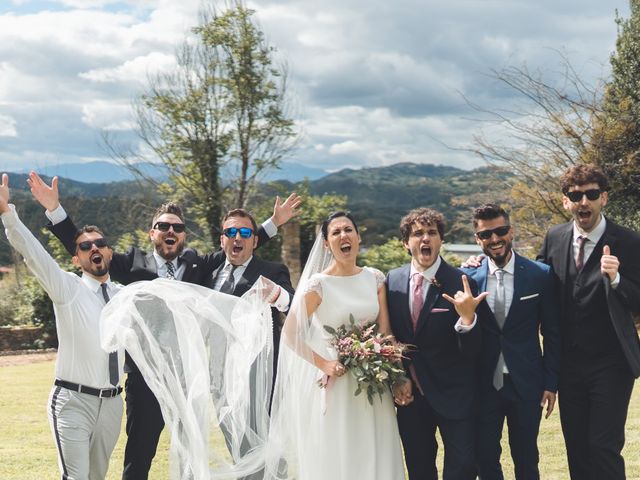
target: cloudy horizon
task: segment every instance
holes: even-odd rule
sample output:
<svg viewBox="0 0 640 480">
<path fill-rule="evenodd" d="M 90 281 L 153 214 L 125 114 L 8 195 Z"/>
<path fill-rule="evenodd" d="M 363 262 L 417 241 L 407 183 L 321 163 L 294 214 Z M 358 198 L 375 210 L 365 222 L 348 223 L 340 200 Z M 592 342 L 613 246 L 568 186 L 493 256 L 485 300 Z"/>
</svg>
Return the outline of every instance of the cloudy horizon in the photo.
<svg viewBox="0 0 640 480">
<path fill-rule="evenodd" d="M 515 65 L 543 71 L 546 79 L 555 80 L 561 51 L 589 84 L 609 74 L 608 61 L 616 40 L 615 12 L 626 18 L 629 14 L 628 1 L 567 0 L 563 2 L 514 0 L 459 0 L 455 2 L 437 2 L 433 0 L 363 1 L 256 0 L 248 2 L 269 41 L 288 66 L 290 99 L 301 136 L 300 145 L 287 160 L 330 171 L 344 167 L 382 166 L 406 161 L 472 168 L 483 165 L 479 159 L 459 149 L 469 146 L 483 124 L 463 98 L 487 108 L 507 108 L 519 100 L 490 76 L 492 71 Z M 175 66 L 174 51 L 197 21 L 200 0 L 6 0 L 0 4 L 0 169 L 7 170 L 110 159 L 100 142 L 103 129 L 136 146 L 130 102 L 144 90 L 148 76 Z"/>
</svg>

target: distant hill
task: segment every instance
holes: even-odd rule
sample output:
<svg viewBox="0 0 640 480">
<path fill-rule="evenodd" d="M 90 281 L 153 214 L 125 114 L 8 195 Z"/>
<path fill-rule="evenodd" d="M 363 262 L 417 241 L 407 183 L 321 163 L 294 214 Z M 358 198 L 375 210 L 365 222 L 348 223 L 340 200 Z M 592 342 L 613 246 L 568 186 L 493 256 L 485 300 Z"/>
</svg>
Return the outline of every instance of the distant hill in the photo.
<svg viewBox="0 0 640 480">
<path fill-rule="evenodd" d="M 365 168 L 359 170 L 347 169 L 326 175 L 309 182 L 311 194 L 334 193 L 347 196 L 349 208 L 363 228 L 363 241 L 365 245 L 379 244 L 398 234 L 399 221 L 410 209 L 423 206 L 433 208 L 443 213 L 449 222 L 444 241 L 452 243 L 473 243 L 471 216 L 475 206 L 488 202 L 508 202 L 510 175 L 492 168 L 481 168 L 469 171 L 446 166 L 401 163 L 385 167 Z M 108 237 L 114 238 L 138 228 L 144 228 L 155 208 L 162 200 L 154 190 L 134 182 L 85 183 L 63 178 L 60 182 L 64 205 L 79 223 L 96 223 L 103 227 Z M 27 200 L 28 192 L 25 174 L 11 174 L 11 186 L 16 192 L 16 204 L 21 207 L 21 216 L 30 228 L 39 228 L 46 221 L 41 210 L 33 201 Z M 10 261 L 8 249 L 2 248 L 6 240 L 0 237 L 0 266 Z M 298 181 L 278 180 L 278 184 L 288 191 L 295 190 Z M 263 194 L 269 196 L 273 193 L 274 187 L 265 184 Z"/>
<path fill-rule="evenodd" d="M 122 165 L 105 161 L 94 161 L 83 163 L 68 163 L 46 166 L 38 169 L 38 174 L 50 177 L 56 176 L 84 183 L 107 183 L 136 180 L 134 174 L 126 167 Z M 301 181 L 305 178 L 312 180 L 325 176 L 327 172 L 321 169 L 290 162 L 283 162 L 280 169 L 271 170 L 264 178 L 264 182 L 284 179 L 294 182 Z M 162 181 L 168 179 L 167 170 L 164 165 L 147 162 L 136 165 L 146 177 Z M 17 170 L 17 173 L 29 174 L 30 169 Z"/>
</svg>

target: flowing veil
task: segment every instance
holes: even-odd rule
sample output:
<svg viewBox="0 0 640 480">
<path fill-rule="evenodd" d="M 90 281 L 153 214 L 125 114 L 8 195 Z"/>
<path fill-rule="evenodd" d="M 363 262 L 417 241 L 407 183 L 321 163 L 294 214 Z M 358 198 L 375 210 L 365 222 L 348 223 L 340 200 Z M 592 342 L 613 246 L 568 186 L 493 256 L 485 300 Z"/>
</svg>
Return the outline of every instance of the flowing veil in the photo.
<svg viewBox="0 0 640 480">
<path fill-rule="evenodd" d="M 318 382 L 322 377 L 322 373 L 313 362 L 313 353 L 317 352 L 326 358 L 332 354 L 326 351 L 326 333 L 307 313 L 305 296 L 313 287 L 313 275 L 325 271 L 334 259 L 331 253 L 325 246 L 321 233 L 318 234 L 298 284 L 291 308 L 284 324 L 281 338 L 276 380 L 274 391 L 269 438 L 267 445 L 265 479 L 276 480 L 306 478 L 306 472 L 317 472 L 322 470 L 322 465 L 318 465 L 314 461 L 318 443 L 321 439 L 318 435 L 322 428 L 322 414 L 325 391 L 319 387 Z"/>
<path fill-rule="evenodd" d="M 136 363 L 160 404 L 166 425 L 171 435 L 170 466 L 171 478 L 175 480 L 233 479 L 259 472 L 263 468 L 268 431 L 268 408 L 272 383 L 273 346 L 271 310 L 264 300 L 266 285 L 261 278 L 242 298 L 219 293 L 210 289 L 172 280 L 158 279 L 150 282 L 137 282 L 121 290 L 105 307 L 101 317 L 101 335 L 103 348 L 109 352 L 123 346 Z"/>
</svg>

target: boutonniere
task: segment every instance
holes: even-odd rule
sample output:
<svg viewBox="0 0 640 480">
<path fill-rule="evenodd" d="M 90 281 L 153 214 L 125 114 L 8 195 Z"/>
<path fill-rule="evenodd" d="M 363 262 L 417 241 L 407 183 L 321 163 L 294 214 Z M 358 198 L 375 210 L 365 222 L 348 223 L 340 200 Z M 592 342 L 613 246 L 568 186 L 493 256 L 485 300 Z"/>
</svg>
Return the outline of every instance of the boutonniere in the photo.
<svg viewBox="0 0 640 480">
<path fill-rule="evenodd" d="M 442 286 L 440 282 L 434 277 L 432 277 L 429 281 L 431 285 L 437 288 L 441 288 Z"/>
</svg>

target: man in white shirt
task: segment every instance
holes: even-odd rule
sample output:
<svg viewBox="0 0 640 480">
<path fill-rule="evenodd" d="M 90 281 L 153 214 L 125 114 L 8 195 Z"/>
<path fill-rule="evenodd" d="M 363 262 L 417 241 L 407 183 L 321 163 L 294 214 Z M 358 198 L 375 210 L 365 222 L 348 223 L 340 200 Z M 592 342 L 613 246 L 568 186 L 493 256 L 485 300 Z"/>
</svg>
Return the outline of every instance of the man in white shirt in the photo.
<svg viewBox="0 0 640 480">
<path fill-rule="evenodd" d="M 71 261 L 82 270 L 82 276 L 63 271 L 43 247 L 19 219 L 14 206 L 8 203 L 10 197 L 8 176 L 4 173 L 0 187 L 0 212 L 9 242 L 24 258 L 28 266 L 50 297 L 54 306 L 59 344 L 55 372 L 56 380 L 49 398 L 48 415 L 57 450 L 59 466 L 63 479 L 105 479 L 110 456 L 118 439 L 123 411 L 120 382 L 123 369 L 124 351 L 108 353 L 101 349 L 99 320 L 102 308 L 120 288 L 110 281 L 109 270 L 112 252 L 100 230 L 93 226 L 86 226 L 78 232 L 75 240 L 76 250 Z"/>
</svg>

